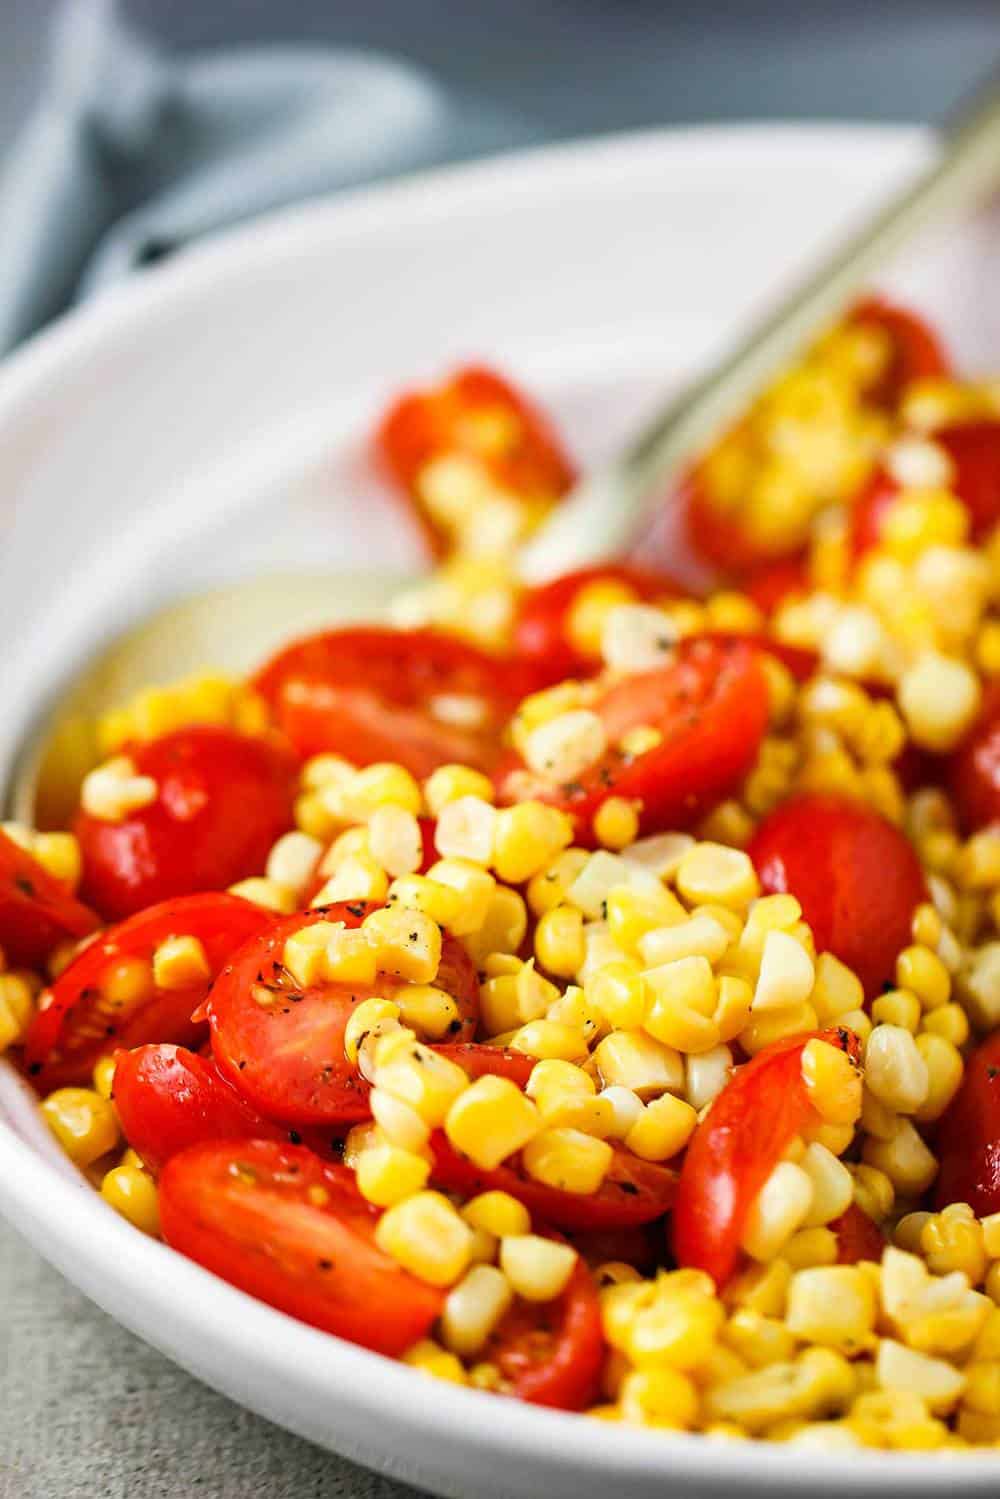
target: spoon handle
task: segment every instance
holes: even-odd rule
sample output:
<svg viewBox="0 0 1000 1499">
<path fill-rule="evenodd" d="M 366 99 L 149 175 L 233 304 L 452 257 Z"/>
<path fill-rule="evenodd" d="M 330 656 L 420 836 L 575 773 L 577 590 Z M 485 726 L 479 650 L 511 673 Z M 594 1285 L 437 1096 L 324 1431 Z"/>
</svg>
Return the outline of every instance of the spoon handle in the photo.
<svg viewBox="0 0 1000 1499">
<path fill-rule="evenodd" d="M 943 147 L 935 162 L 826 256 L 712 368 L 686 386 L 609 466 L 586 477 L 520 554 L 520 572 L 531 583 L 621 552 L 636 532 L 650 493 L 664 494 L 683 465 L 738 415 L 756 391 L 790 361 L 816 331 L 837 318 L 866 282 L 903 244 L 933 222 L 943 222 L 976 205 L 1000 180 L 1000 79 L 995 73 L 943 128 Z"/>
</svg>

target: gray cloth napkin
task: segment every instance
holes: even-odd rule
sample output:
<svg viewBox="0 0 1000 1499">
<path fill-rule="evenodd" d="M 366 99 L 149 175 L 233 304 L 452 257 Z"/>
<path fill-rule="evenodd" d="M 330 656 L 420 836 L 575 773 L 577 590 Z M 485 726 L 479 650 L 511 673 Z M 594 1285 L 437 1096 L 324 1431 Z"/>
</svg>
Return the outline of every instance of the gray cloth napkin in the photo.
<svg viewBox="0 0 1000 1499">
<path fill-rule="evenodd" d="M 53 29 L 48 73 L 37 108 L 10 152 L 0 179 L 0 354 L 13 346 L 73 302 L 219 228 L 294 200 L 451 159 L 463 158 L 527 141 L 533 134 L 524 122 L 443 93 L 429 78 L 405 64 L 374 53 L 293 46 L 247 48 L 184 58 L 168 57 L 124 23 L 113 0 L 67 0 Z"/>
</svg>

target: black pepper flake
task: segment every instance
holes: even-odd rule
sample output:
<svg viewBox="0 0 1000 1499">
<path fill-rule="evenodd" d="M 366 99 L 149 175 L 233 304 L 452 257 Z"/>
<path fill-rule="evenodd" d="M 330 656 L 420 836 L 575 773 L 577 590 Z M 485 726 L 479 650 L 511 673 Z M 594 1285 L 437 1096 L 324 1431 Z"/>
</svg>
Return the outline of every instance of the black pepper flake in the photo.
<svg viewBox="0 0 1000 1499">
<path fill-rule="evenodd" d="M 29 1065 L 27 1069 L 30 1076 L 37 1076 L 42 1070 L 42 1064 L 39 1062 L 34 1062 Z"/>
<path fill-rule="evenodd" d="M 18 891 L 30 898 L 34 898 L 36 894 L 36 889 L 33 881 L 28 877 L 22 874 L 15 874 L 13 882 Z"/>
<path fill-rule="evenodd" d="M 347 903 L 346 908 L 349 913 L 356 918 L 360 918 L 364 916 L 366 908 L 365 903 Z"/>
<path fill-rule="evenodd" d="M 991 1080 L 995 1079 L 1000 1073 L 1000 1068 L 991 1065 L 987 1067 L 987 1077 Z"/>
<path fill-rule="evenodd" d="M 333 1262 L 326 1258 L 320 1258 L 318 1261 L 318 1268 L 323 1271 L 330 1271 L 333 1267 Z"/>
<path fill-rule="evenodd" d="M 300 1145 L 302 1142 L 302 1136 L 300 1132 L 292 1128 L 289 1132 L 289 1142 L 295 1145 Z"/>
<path fill-rule="evenodd" d="M 639 1194 L 639 1188 L 634 1182 L 628 1181 L 622 1181 L 617 1184 L 622 1192 L 631 1196 L 635 1196 Z"/>
</svg>

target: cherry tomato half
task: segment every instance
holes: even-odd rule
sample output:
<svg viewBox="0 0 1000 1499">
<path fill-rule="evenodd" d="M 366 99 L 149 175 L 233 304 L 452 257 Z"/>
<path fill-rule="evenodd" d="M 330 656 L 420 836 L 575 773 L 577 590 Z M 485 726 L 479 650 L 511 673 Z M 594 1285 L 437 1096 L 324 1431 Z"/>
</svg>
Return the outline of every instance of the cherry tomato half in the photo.
<svg viewBox="0 0 1000 1499">
<path fill-rule="evenodd" d="M 478 524 L 489 501 L 519 505 L 519 535 L 530 529 L 573 483 L 574 470 L 549 422 L 528 398 L 493 370 L 470 366 L 432 389 L 405 393 L 386 413 L 376 433 L 376 453 L 389 473 L 406 493 L 434 556 L 441 557 L 456 549 L 473 550 Z M 449 459 L 461 467 L 468 491 L 463 505 L 454 497 L 454 480 L 445 499 L 432 483 L 430 465 Z"/>
<path fill-rule="evenodd" d="M 961 743 L 948 758 L 947 767 L 948 784 L 962 824 L 970 832 L 1000 821 L 1000 684 L 994 683 L 986 689 L 978 719 Z"/>
<path fill-rule="evenodd" d="M 213 1053 L 224 1074 L 265 1117 L 300 1125 L 338 1125 L 367 1118 L 369 1086 L 347 1059 L 343 1045 L 346 1025 L 355 1006 L 373 995 L 391 996 L 400 982 L 387 976 L 371 984 L 317 983 L 302 990 L 281 963 L 285 942 L 293 933 L 318 921 L 342 922 L 357 928 L 373 906 L 351 902 L 286 917 L 251 939 L 235 953 L 214 984 L 206 1006 L 211 1028 Z M 474 966 L 456 939 L 445 937 L 436 984 L 455 998 L 462 1021 L 457 1040 L 474 1032 L 478 1011 L 478 988 Z"/>
<path fill-rule="evenodd" d="M 932 440 L 946 452 L 954 466 L 954 476 L 947 487 L 963 504 L 968 512 L 970 536 L 973 541 L 983 540 L 1000 520 L 1000 421 L 979 421 L 942 429 L 932 434 Z M 903 488 L 885 469 L 879 467 L 864 486 L 853 507 L 851 522 L 851 542 L 854 555 L 859 556 L 880 542 L 886 517 Z"/>
<path fill-rule="evenodd" d="M 604 1352 L 604 1344 L 598 1296 L 592 1276 L 582 1261 L 578 1261 L 565 1291 L 552 1302 L 540 1305 L 517 1301 L 493 1333 L 487 1345 L 486 1355 L 496 1363 L 512 1394 L 523 1401 L 558 1409 L 581 1410 L 592 1404 L 597 1397 Z"/>
<path fill-rule="evenodd" d="M 772 1171 L 795 1136 L 820 1120 L 810 1101 L 801 1070 L 802 1053 L 810 1035 L 782 1039 L 763 1050 L 733 1075 L 692 1135 L 683 1161 L 673 1215 L 673 1248 L 679 1265 L 705 1270 L 721 1288 L 737 1269 L 743 1232 L 749 1210 Z M 821 1039 L 844 1050 L 857 1062 L 859 1054 L 857 1039 L 850 1031 L 835 1029 L 817 1033 Z"/>
<path fill-rule="evenodd" d="M 420 779 L 444 763 L 460 763 L 490 770 L 498 758 L 501 729 L 523 696 L 538 684 L 526 664 L 491 656 L 460 640 L 432 630 L 399 631 L 374 627 L 332 631 L 295 643 L 278 654 L 259 672 L 255 686 L 271 705 L 279 726 L 303 757 L 330 750 L 359 765 L 380 761 L 400 762 Z"/>
<path fill-rule="evenodd" d="M 298 1319 L 384 1354 L 399 1355 L 426 1333 L 442 1309 L 443 1293 L 412 1277 L 374 1244 L 374 1230 L 379 1213 L 360 1196 L 349 1169 L 322 1161 L 307 1149 L 258 1140 L 196 1144 L 169 1159 L 160 1178 L 160 1215 L 165 1242 L 228 1282 Z"/>
<path fill-rule="evenodd" d="M 839 1264 L 853 1264 L 863 1260 L 880 1261 L 887 1241 L 884 1233 L 877 1223 L 856 1204 L 852 1203 L 842 1216 L 827 1225 L 836 1235 Z"/>
<path fill-rule="evenodd" d="M 585 649 L 573 639 L 570 628 L 573 609 L 584 590 L 596 584 L 609 584 L 621 592 L 621 603 L 647 602 L 678 595 L 680 591 L 676 583 L 663 574 L 627 563 L 614 564 L 608 563 L 582 569 L 561 576 L 548 583 L 528 590 L 522 599 L 515 634 L 515 646 L 522 656 L 534 662 L 546 681 L 554 683 L 576 676 L 589 674 L 600 666 L 600 655 Z"/>
<path fill-rule="evenodd" d="M 466 1042 L 437 1044 L 432 1049 L 462 1067 L 473 1081 L 484 1075 L 496 1075 L 512 1081 L 522 1090 L 526 1087 L 535 1063 L 535 1059 L 523 1053 L 492 1045 Z"/>
<path fill-rule="evenodd" d="M 206 995 L 210 981 L 230 956 L 250 937 L 273 923 L 271 914 L 235 895 L 219 892 L 178 898 L 154 906 L 113 927 L 92 942 L 59 974 L 34 1020 L 27 1036 L 25 1057 L 28 1073 L 44 1087 L 87 1081 L 96 1059 L 107 1053 L 153 1041 L 195 1042 L 204 1035 L 204 1027 L 191 1019 Z M 154 981 L 152 959 L 157 947 L 173 936 L 193 936 L 201 945 L 208 963 L 209 977 L 178 988 L 159 988 Z"/>
<path fill-rule="evenodd" d="M 894 407 L 908 384 L 918 379 L 945 376 L 950 372 L 950 361 L 939 339 L 926 322 L 915 313 L 878 296 L 863 301 L 855 307 L 850 317 L 851 322 L 870 326 L 888 333 L 891 347 L 891 359 L 888 367 L 875 388 L 869 392 L 869 399 L 878 404 Z"/>
<path fill-rule="evenodd" d="M 454 1149 L 444 1134 L 436 1131 L 431 1142 L 434 1159 L 431 1178 L 441 1189 L 469 1197 L 488 1190 L 503 1190 L 521 1202 L 538 1222 L 569 1231 L 620 1228 L 646 1223 L 662 1216 L 672 1206 L 677 1182 L 676 1173 L 667 1166 L 644 1161 L 623 1149 L 615 1149 L 612 1164 L 598 1192 L 584 1195 L 544 1185 L 527 1176 L 517 1164 L 504 1164 L 491 1171 L 482 1170 Z"/>
<path fill-rule="evenodd" d="M 768 721 L 768 689 L 756 650 L 735 637 L 682 640 L 669 663 L 661 668 L 621 679 L 607 688 L 593 707 L 602 719 L 610 751 L 575 782 L 558 787 L 527 772 L 519 756 L 511 755 L 496 774 L 500 801 L 509 802 L 535 797 L 562 807 L 576 818 L 578 840 L 589 840 L 594 813 L 612 795 L 639 802 L 642 833 L 689 825 L 738 784 L 753 764 Z M 632 756 L 617 748 L 624 734 L 641 726 L 650 726 L 663 736 L 658 746 Z"/>
<path fill-rule="evenodd" d="M 792 893 L 799 901 L 819 952 L 829 951 L 855 971 L 871 999 L 891 977 L 897 954 L 910 942 L 913 909 L 927 897 L 920 861 L 905 835 L 869 807 L 839 795 L 807 794 L 784 803 L 761 823 L 748 849 L 765 893 Z"/>
<path fill-rule="evenodd" d="M 934 1197 L 940 1209 L 954 1202 L 968 1203 L 979 1218 L 1000 1211 L 1000 1030 L 991 1034 L 967 1059 L 962 1083 L 938 1124 L 935 1149 L 940 1164 Z"/>
<path fill-rule="evenodd" d="M 54 949 L 62 943 L 86 937 L 100 925 L 98 915 L 78 900 L 33 857 L 4 833 L 0 831 L 0 945 L 8 963 L 40 968 Z"/>
<path fill-rule="evenodd" d="M 221 727 L 197 725 L 128 748 L 139 774 L 152 777 L 158 785 L 156 800 L 114 823 L 80 811 L 74 825 L 84 857 L 84 894 L 108 919 L 120 919 L 166 898 L 223 889 L 243 878 L 262 873 L 272 843 L 292 825 L 292 809 L 297 777 L 295 759 L 283 745 Z"/>
</svg>

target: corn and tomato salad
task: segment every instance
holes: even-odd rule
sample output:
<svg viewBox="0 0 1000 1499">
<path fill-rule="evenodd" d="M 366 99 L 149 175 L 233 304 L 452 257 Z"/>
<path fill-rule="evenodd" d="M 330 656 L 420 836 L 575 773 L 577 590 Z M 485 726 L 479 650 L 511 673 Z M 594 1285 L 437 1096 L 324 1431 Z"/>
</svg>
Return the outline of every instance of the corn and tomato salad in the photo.
<svg viewBox="0 0 1000 1499">
<path fill-rule="evenodd" d="M 692 468 L 629 556 L 528 589 L 517 581 L 514 551 L 572 485 L 573 463 L 535 404 L 492 371 L 472 368 L 400 399 L 379 424 L 372 453 L 426 534 L 437 568 L 381 625 L 333 629 L 287 645 L 245 682 L 206 674 L 146 690 L 102 718 L 70 831 L 5 824 L 0 838 L 0 1041 L 38 1090 L 42 1116 L 69 1156 L 129 1223 L 288 1314 L 456 1384 L 631 1425 L 811 1447 L 943 1450 L 1000 1446 L 1000 383 L 959 378 L 935 334 L 908 311 L 873 299 L 822 336 Z"/>
</svg>

